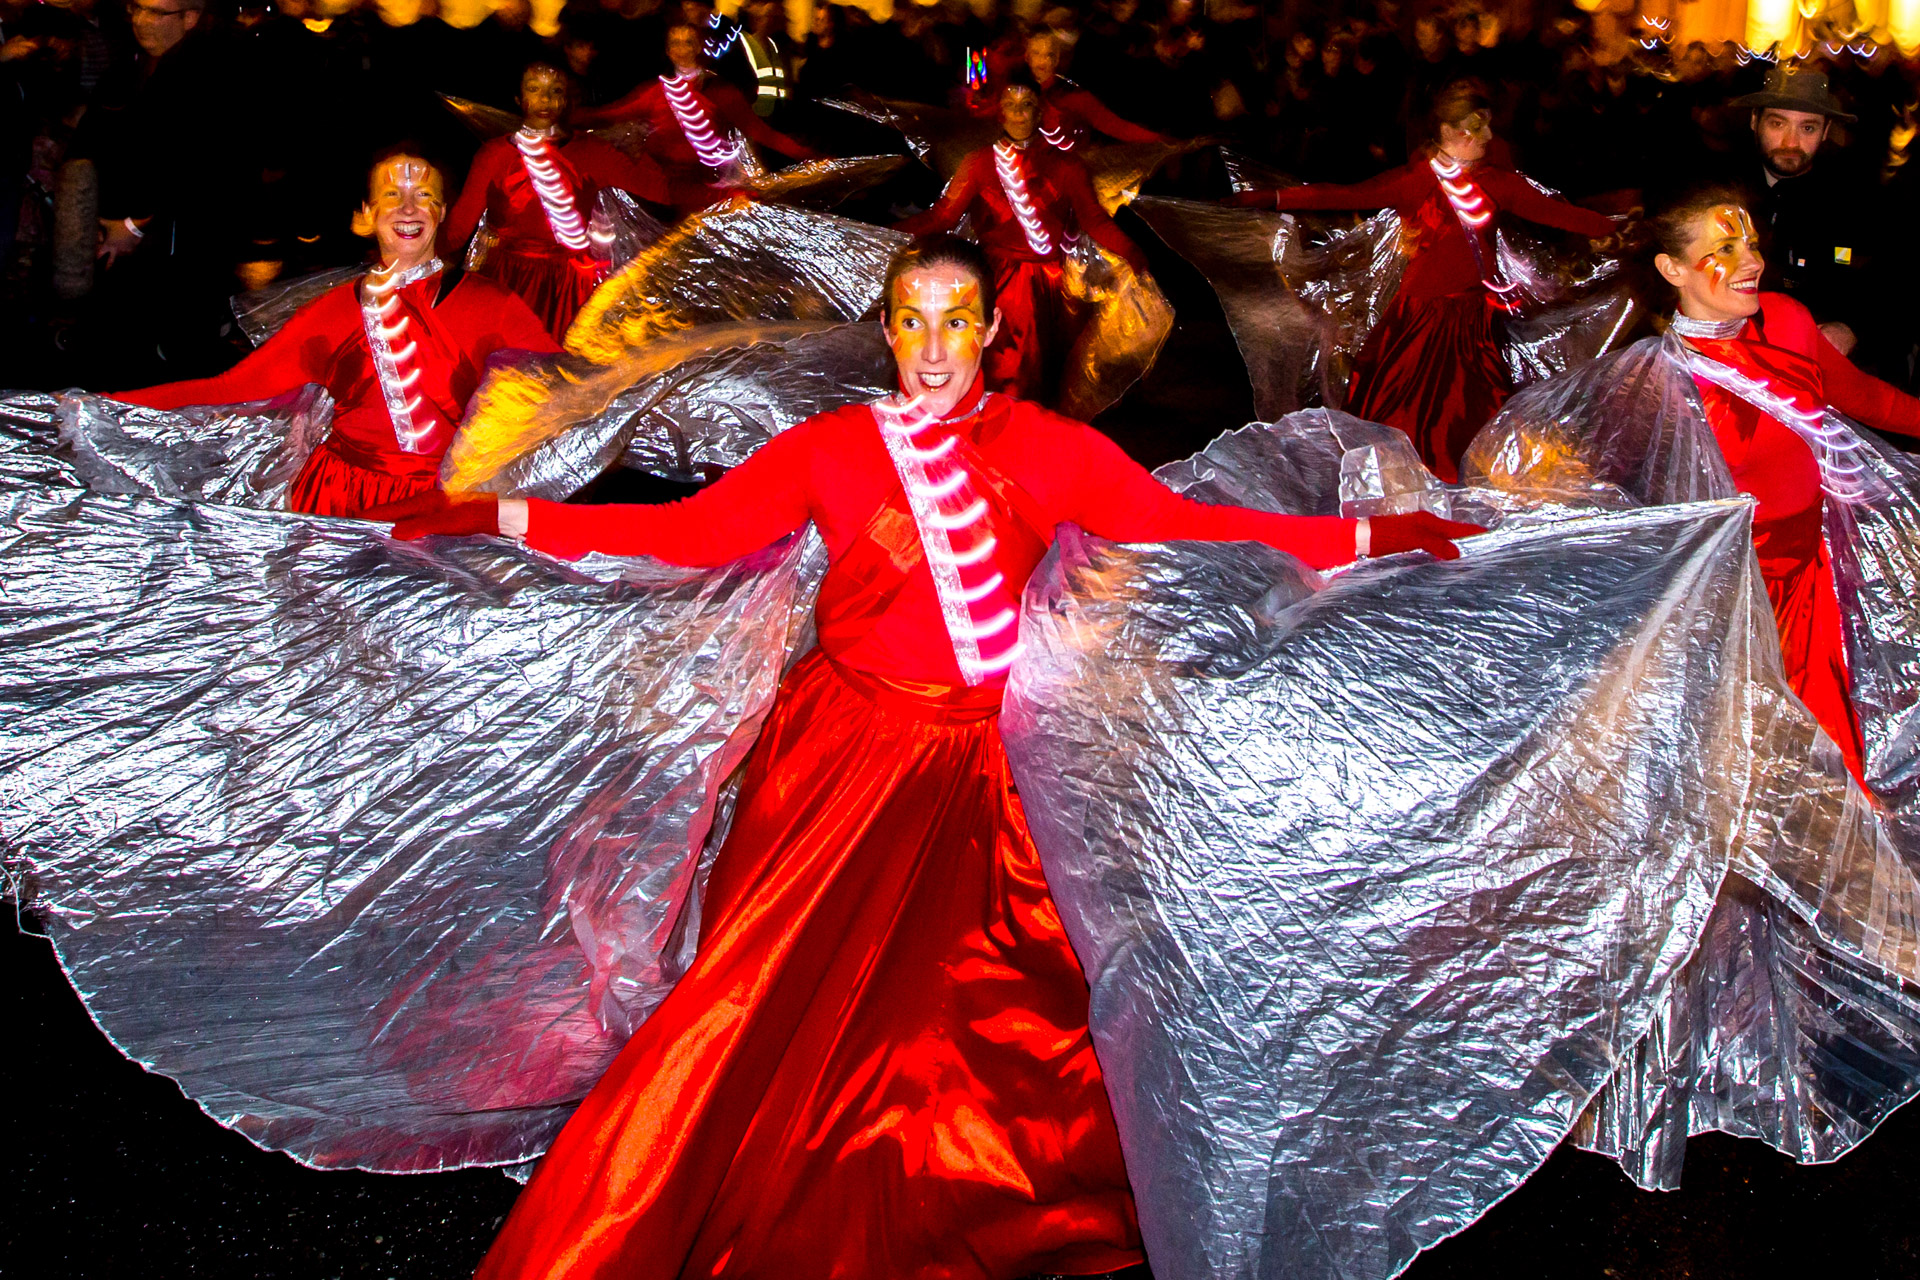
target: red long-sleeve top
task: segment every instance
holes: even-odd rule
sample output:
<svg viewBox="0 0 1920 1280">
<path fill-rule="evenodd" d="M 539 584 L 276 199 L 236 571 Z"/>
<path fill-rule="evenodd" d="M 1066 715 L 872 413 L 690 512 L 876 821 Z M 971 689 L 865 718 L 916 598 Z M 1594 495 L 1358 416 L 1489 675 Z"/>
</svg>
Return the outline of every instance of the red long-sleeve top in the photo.
<svg viewBox="0 0 1920 1280">
<path fill-rule="evenodd" d="M 433 425 L 412 452 L 400 449 L 365 331 L 357 280 L 338 286 L 296 312 L 279 331 L 225 374 L 114 394 L 115 399 L 159 409 L 244 403 L 270 399 L 310 383 L 325 386 L 335 403 L 331 442 L 359 466 L 398 472 L 418 471 L 423 456 L 437 457 L 449 443 L 492 353 L 507 348 L 549 353 L 559 349 L 541 322 L 518 296 L 491 281 L 464 274 L 441 296 L 446 274 L 439 272 L 401 288 L 396 295 L 408 327 L 396 342 L 417 341 L 411 360 L 421 375 L 408 391 L 421 397 L 415 426 Z"/>
<path fill-rule="evenodd" d="M 1756 498 L 1755 546 L 1767 577 L 1782 577 L 1813 559 L 1822 538 L 1822 491 L 1820 466 L 1810 446 L 1791 428 L 1724 389 L 1696 377 L 1711 426 L 1739 490 Z M 1761 293 L 1761 310 L 1731 342 L 1694 341 L 1700 351 L 1763 381 L 1788 398 L 1826 405 L 1865 425 L 1900 434 L 1920 437 L 1920 401 L 1859 370 L 1826 339 L 1805 306 L 1786 294 Z"/>
<path fill-rule="evenodd" d="M 994 146 L 984 147 L 967 156 L 937 202 L 928 211 L 897 223 L 896 228 L 913 236 L 954 230 L 970 212 L 979 244 L 990 256 L 1034 262 L 1059 260 L 1063 237 L 1054 233 L 1051 254 L 1036 253 L 1003 187 L 996 167 Z M 1100 205 L 1085 167 L 1074 157 L 1037 141 L 1037 136 L 1021 149 L 1029 195 L 1052 232 L 1078 230 L 1140 271 L 1146 270 L 1145 257 Z"/>
<path fill-rule="evenodd" d="M 709 182 L 714 174 L 703 162 L 683 132 L 659 78 L 647 80 L 624 97 L 609 105 L 575 112 L 575 123 L 582 128 L 633 120 L 643 121 L 649 129 L 642 144 L 646 154 L 670 174 Z M 797 160 L 818 159 L 819 153 L 767 124 L 738 90 L 722 78 L 705 72 L 698 83 L 698 92 L 711 109 L 714 125 L 723 130 L 730 126 L 756 144 Z"/>
<path fill-rule="evenodd" d="M 530 500 L 528 544 L 567 559 L 594 551 L 627 555 L 644 554 L 688 566 L 719 566 L 757 550 L 813 522 L 828 547 L 830 564 L 823 596 L 830 595 L 843 560 L 902 486 L 872 409 L 863 404 L 818 415 L 782 434 L 709 488 L 684 501 L 660 506 L 579 506 Z M 1287 551 L 1319 569 L 1353 560 L 1356 521 L 1334 517 L 1298 517 L 1195 502 L 1172 493 L 1098 431 L 1027 402 L 982 393 L 977 380 L 952 429 L 1031 499 L 1036 531 L 1050 542 L 1056 524 L 1070 522 L 1098 536 L 1122 542 L 1257 540 Z M 922 559 L 883 613 L 851 644 L 822 636 L 831 656 L 847 665 L 892 679 L 957 685 L 962 682 L 931 571 Z M 993 563 L 1016 595 L 1038 563 L 1037 545 L 1009 537 L 1000 541 Z M 995 506 L 988 519 L 1011 518 Z"/>
<path fill-rule="evenodd" d="M 483 212 L 491 229 L 510 250 L 522 247 L 557 248 L 547 212 L 527 170 L 513 134 L 485 142 L 477 153 L 461 192 L 441 227 L 446 245 L 461 246 L 471 237 Z M 599 189 L 618 189 L 657 204 L 670 203 L 666 177 L 652 161 L 636 161 L 603 141 L 576 134 L 557 147 L 549 145 L 545 152 L 565 185 L 565 194 L 583 227 L 591 220 Z"/>
<path fill-rule="evenodd" d="M 1417 301 L 1482 289 L 1481 263 L 1426 156 L 1362 183 L 1350 185 L 1310 184 L 1276 191 L 1275 207 L 1281 211 L 1395 209 L 1402 217 L 1404 243 L 1412 256 L 1399 287 L 1402 298 Z M 1483 163 L 1470 168 L 1466 173 L 1500 214 L 1509 213 L 1534 223 L 1597 238 L 1610 234 L 1615 227 L 1608 217 L 1547 194 L 1513 170 Z M 1491 233 L 1495 224 L 1491 218 L 1478 232 L 1487 261 L 1492 262 Z"/>
<path fill-rule="evenodd" d="M 1038 125 L 1042 140 L 1062 150 L 1072 151 L 1095 134 L 1128 143 L 1156 143 L 1169 141 L 1163 135 L 1120 117 L 1089 91 L 1057 75 L 1040 87 L 1041 110 Z M 991 80 L 987 89 L 972 96 L 966 104 L 971 114 L 988 119 L 998 114 L 1000 80 Z"/>
</svg>

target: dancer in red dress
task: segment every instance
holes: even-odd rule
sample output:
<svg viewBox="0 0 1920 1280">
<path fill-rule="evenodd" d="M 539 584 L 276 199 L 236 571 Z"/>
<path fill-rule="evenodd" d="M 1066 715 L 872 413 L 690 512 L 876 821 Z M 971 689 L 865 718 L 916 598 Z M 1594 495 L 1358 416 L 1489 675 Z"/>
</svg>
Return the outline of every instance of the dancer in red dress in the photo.
<svg viewBox="0 0 1920 1280">
<path fill-rule="evenodd" d="M 1072 237 L 1085 234 L 1144 275 L 1145 257 L 1100 206 L 1085 167 L 1074 157 L 1037 141 L 1040 101 L 1030 76 L 1016 71 L 999 93 L 1002 139 L 967 156 L 932 209 L 896 225 L 914 235 L 954 230 L 967 215 L 992 267 L 1002 322 L 984 363 L 988 387 L 1023 398 L 1047 401 L 1054 393 L 1077 326 L 1065 293 L 1065 256 Z"/>
<path fill-rule="evenodd" d="M 1411 436 L 1428 468 L 1447 482 L 1457 480 L 1459 459 L 1477 431 L 1491 419 L 1512 389 L 1497 341 L 1496 322 L 1513 287 L 1501 275 L 1494 244 L 1495 217 L 1504 212 L 1539 224 L 1602 239 L 1615 231 L 1612 219 L 1549 195 L 1512 170 L 1482 163 L 1492 142 L 1490 105 L 1476 87 L 1456 84 L 1436 100 L 1437 140 L 1406 166 L 1353 186 L 1317 184 L 1237 195 L 1233 202 L 1293 210 L 1397 209 L 1402 221 L 1402 244 L 1410 259 L 1395 295 L 1357 358 L 1345 410 L 1361 418 L 1397 427 Z"/>
<path fill-rule="evenodd" d="M 565 128 L 570 93 L 565 73 L 551 64 L 535 62 L 524 70 L 518 101 L 524 119 L 518 132 L 482 144 L 444 227 L 445 244 L 457 251 L 474 233 L 483 212 L 495 241 L 479 271 L 518 293 L 542 320 L 555 340 L 562 339 L 576 314 L 607 274 L 610 258 L 592 239 L 597 191 L 616 188 L 657 204 L 671 203 L 666 175 L 650 160 L 633 160 L 605 142 L 571 133 Z"/>
<path fill-rule="evenodd" d="M 742 138 L 796 160 L 819 160 L 821 154 L 767 124 L 735 87 L 704 68 L 701 31 L 691 25 L 677 24 L 669 28 L 665 45 L 673 72 L 645 82 L 622 99 L 603 107 L 576 112 L 576 123 L 584 128 L 637 119 L 649 127 L 642 146 L 668 177 L 672 205 L 683 214 L 703 209 L 741 186 L 737 171 Z"/>
<path fill-rule="evenodd" d="M 905 251 L 888 278 L 888 327 L 903 391 L 888 401 L 830 412 L 793 427 L 699 496 L 669 506 L 631 507 L 431 496 L 400 507 L 396 536 L 507 531 L 554 555 L 648 554 L 685 565 L 721 565 L 814 523 L 829 551 L 817 607 L 819 646 L 790 671 L 748 763 L 735 818 L 707 890 L 697 960 L 566 1126 L 520 1199 L 479 1273 L 488 1280 L 749 1276 L 1009 1278 L 1039 1272 L 1100 1273 L 1141 1260 L 1133 1203 L 1087 1022 L 1087 988 L 1041 872 L 996 726 L 1004 679 L 1019 650 L 1020 591 L 1063 520 L 1115 539 L 1260 539 L 1326 568 L 1352 559 L 1361 540 L 1376 554 L 1419 547 L 1452 558 L 1452 537 L 1476 530 L 1423 515 L 1355 520 L 1280 516 L 1178 498 L 1089 427 L 982 389 L 976 370 L 994 331 L 990 273 L 977 248 L 946 236 Z"/>
<path fill-rule="evenodd" d="M 1024 45 L 1025 65 L 1032 76 L 1040 106 L 1037 128 L 1042 141 L 1062 151 L 1071 152 L 1102 137 L 1125 143 L 1167 143 L 1172 139 L 1120 117 L 1086 89 L 1058 75 L 1061 54 L 1059 38 L 1047 29 L 1029 34 Z M 991 116 L 999 111 L 997 91 L 970 102 L 969 109 L 979 116 Z"/>
<path fill-rule="evenodd" d="M 1759 291 L 1763 265 L 1751 218 L 1738 191 L 1709 188 L 1676 201 L 1653 221 L 1660 248 L 1654 265 L 1680 296 L 1673 327 L 1682 342 L 1718 365 L 1710 377 L 1696 365 L 1694 375 L 1710 425 L 1739 490 L 1756 498 L 1754 543 L 1776 620 L 1789 684 L 1839 746 L 1856 777 L 1862 776 L 1861 739 L 1849 692 L 1851 687 L 1833 574 L 1823 533 L 1825 501 L 1820 464 L 1811 445 L 1789 422 L 1817 423 L 1825 405 L 1869 427 L 1920 436 L 1920 401 L 1856 369 L 1824 336 L 1806 307 L 1786 295 Z"/>
<path fill-rule="evenodd" d="M 338 286 L 295 313 L 279 331 L 226 374 L 115 394 L 114 398 L 158 409 L 245 403 L 270 399 L 312 383 L 324 386 L 335 401 L 331 433 L 312 454 L 290 490 L 292 510 L 321 515 L 351 516 L 434 487 L 440 461 L 492 354 L 501 349 L 558 350 L 545 328 L 518 296 L 490 281 L 447 271 L 433 251 L 444 208 L 444 181 L 438 170 L 418 157 L 402 154 L 377 162 L 370 176 L 369 198 L 355 216 L 354 230 L 377 239 L 382 263 L 357 280 Z"/>
</svg>

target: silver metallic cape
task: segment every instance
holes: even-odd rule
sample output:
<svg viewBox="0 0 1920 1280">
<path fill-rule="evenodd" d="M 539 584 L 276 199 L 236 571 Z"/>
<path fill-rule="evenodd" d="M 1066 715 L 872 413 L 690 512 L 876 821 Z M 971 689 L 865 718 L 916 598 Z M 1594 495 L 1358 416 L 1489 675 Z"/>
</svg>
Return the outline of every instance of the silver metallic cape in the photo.
<svg viewBox="0 0 1920 1280">
<path fill-rule="evenodd" d="M 743 756 L 772 697 L 805 596 L 799 538 L 720 571 L 595 558 L 568 566 L 501 543 L 395 544 L 370 525 L 233 506 L 259 497 L 164 469 L 101 416 L 88 454 L 50 396 L 6 400 L 0 412 L 0 841 L 13 887 L 36 912 L 97 1023 L 128 1056 L 170 1076 L 219 1121 L 311 1165 L 401 1171 L 522 1162 L 537 1154 L 685 964 L 697 928 L 696 865 L 728 775 Z"/>
<path fill-rule="evenodd" d="M 1268 422 L 1310 404 L 1343 405 L 1355 360 L 1397 290 L 1405 266 L 1399 215 L 1390 209 L 1366 218 L 1239 209 L 1184 200 L 1144 197 L 1134 203 L 1138 213 L 1169 246 L 1194 265 L 1214 288 L 1247 367 L 1257 413 Z M 1501 348 L 1508 376 L 1516 387 L 1566 372 L 1615 345 L 1640 316 L 1616 257 L 1569 251 L 1517 221 L 1503 222 L 1496 234 L 1496 251 L 1504 278 L 1519 286 L 1520 312 L 1500 319 Z M 1241 181 L 1275 186 L 1277 175 L 1248 173 Z M 1254 167 L 1236 157 L 1229 169 L 1238 176 Z"/>
<path fill-rule="evenodd" d="M 1920 465 L 1830 411 L 1814 429 L 1827 493 L 1825 537 L 1840 603 L 1874 813 L 1854 788 L 1843 815 L 1803 805 L 1793 794 L 1805 784 L 1786 768 L 1755 780 L 1760 821 L 1741 834 L 1741 854 L 1707 936 L 1657 1024 L 1583 1122 L 1580 1141 L 1614 1156 L 1642 1186 L 1677 1186 L 1688 1134 L 1714 1129 L 1761 1138 L 1803 1162 L 1837 1159 L 1920 1087 L 1920 844 L 1915 709 L 1920 703 Z M 1472 445 L 1461 469 L 1469 481 L 1505 491 L 1507 500 L 1610 506 L 1686 502 L 1735 492 L 1677 338 L 1648 340 L 1516 396 Z M 1822 736 L 1804 771 L 1845 777 L 1836 748 Z M 1826 825 L 1870 827 L 1838 850 L 1820 855 Z M 1761 718 L 1755 736 L 1772 731 L 1774 720 Z"/>
<path fill-rule="evenodd" d="M 1836 1027 L 1905 1011 L 1885 975 L 1913 964 L 1915 886 L 1806 712 L 1786 693 L 1751 546 L 1749 507 L 1740 499 L 1553 520 L 1513 518 L 1452 565 L 1412 557 L 1365 564 L 1323 587 L 1288 557 L 1247 545 L 1117 548 L 1068 532 L 1033 578 L 1003 729 L 1053 891 L 1093 986 L 1092 1022 L 1158 1277 L 1386 1277 L 1476 1218 L 1539 1165 L 1599 1095 L 1663 1065 L 1661 1033 L 1694 1009 L 1675 991 L 1722 991 L 1737 954 L 1716 948 L 1746 902 L 1803 948 L 1767 953 L 1782 980 L 1790 953 L 1815 951 L 1819 971 L 1857 984 L 1804 997 Z M 1194 496 L 1306 513 L 1429 505 L 1446 498 L 1489 519 L 1509 495 L 1445 493 L 1400 466 L 1386 429 L 1317 411 L 1233 434 L 1162 476 Z M 1890 1028 L 1846 1043 L 1865 1052 L 1900 1039 Z M 1775 1027 L 1750 1011 L 1751 1039 Z"/>
</svg>

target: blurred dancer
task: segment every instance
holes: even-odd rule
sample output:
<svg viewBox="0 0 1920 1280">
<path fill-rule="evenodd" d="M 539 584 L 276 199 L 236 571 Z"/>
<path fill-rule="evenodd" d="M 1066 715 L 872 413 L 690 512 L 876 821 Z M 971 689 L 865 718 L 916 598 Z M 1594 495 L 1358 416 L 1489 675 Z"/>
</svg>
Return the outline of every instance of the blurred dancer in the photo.
<svg viewBox="0 0 1920 1280">
<path fill-rule="evenodd" d="M 1451 559 L 1451 537 L 1475 531 L 1422 514 L 1365 521 L 1276 515 L 1189 501 L 1172 494 L 1092 428 L 985 390 L 980 365 L 997 326 L 992 271 L 977 247 L 944 235 L 902 251 L 886 280 L 886 332 L 898 366 L 899 394 L 798 424 L 697 497 L 663 507 L 603 507 L 430 495 L 396 508 L 396 536 L 508 532 L 553 555 L 647 554 L 685 565 L 724 565 L 814 523 L 831 559 L 816 605 L 819 646 L 789 673 L 747 765 L 734 823 L 711 873 L 696 961 L 571 1119 L 525 1190 L 479 1273 L 488 1280 L 602 1276 L 944 1277 L 953 1280 L 1110 1271 L 1142 1260 L 1133 1202 L 1087 1021 L 1088 989 L 1047 888 L 997 730 L 1004 681 L 1018 653 L 1020 592 L 1062 521 L 1120 540 L 1258 539 L 1327 568 L 1363 554 L 1422 548 Z"/>
<path fill-rule="evenodd" d="M 566 74 L 552 64 L 536 61 L 523 71 L 518 99 L 523 119 L 518 132 L 483 143 L 443 228 L 445 243 L 458 250 L 474 233 L 483 212 L 494 241 L 479 270 L 521 295 L 556 340 L 562 338 L 577 312 L 608 273 L 606 245 L 593 243 L 597 191 L 610 187 L 664 206 L 670 201 L 666 176 L 649 160 L 636 161 L 598 139 L 570 134 L 565 125 L 571 94 Z"/>
<path fill-rule="evenodd" d="M 1002 138 L 964 159 L 939 200 L 926 212 L 896 224 L 911 235 L 953 230 L 970 214 L 975 233 L 991 264 L 1002 320 L 984 361 L 988 386 L 1028 399 L 1049 400 L 1057 390 L 1062 366 L 1077 329 L 1065 295 L 1065 258 L 1074 238 L 1084 234 L 1144 275 L 1145 256 L 1101 208 L 1084 165 L 1065 152 L 1038 142 L 1041 100 L 1030 74 L 1016 69 L 998 94 Z"/>
<path fill-rule="evenodd" d="M 1034 82 L 1040 108 L 1037 126 L 1042 141 L 1068 153 L 1092 143 L 1101 137 L 1127 143 L 1162 143 L 1171 141 L 1159 133 L 1121 118 L 1090 92 L 1058 74 L 1061 61 L 1060 40 L 1049 30 L 1038 31 L 1027 37 L 1025 44 L 1025 65 Z M 976 114 L 991 115 L 999 110 L 997 95 L 982 98 L 972 107 Z"/>
<path fill-rule="evenodd" d="M 701 30 L 685 23 L 668 28 L 666 46 L 672 72 L 647 82 L 614 104 L 576 113 L 576 123 L 585 128 L 635 119 L 648 127 L 642 146 L 667 175 L 672 204 L 682 214 L 703 208 L 744 185 L 739 168 L 745 143 L 750 141 L 796 160 L 819 159 L 819 153 L 775 129 L 759 117 L 737 88 L 705 69 Z"/>
<path fill-rule="evenodd" d="M 1401 428 L 1413 439 L 1425 464 L 1445 481 L 1457 480 L 1459 458 L 1477 431 L 1493 416 L 1512 389 L 1497 341 L 1496 320 L 1512 303 L 1513 286 L 1503 278 L 1495 247 L 1496 217 L 1502 213 L 1598 239 L 1614 232 L 1613 220 L 1545 193 L 1515 171 L 1483 163 L 1492 140 L 1491 105 L 1478 86 L 1467 82 L 1442 91 L 1435 105 L 1436 138 L 1405 166 L 1351 187 L 1319 184 L 1239 194 L 1234 203 L 1291 210 L 1397 209 L 1402 221 L 1402 247 L 1409 259 L 1397 291 L 1357 358 L 1345 410 L 1360 418 Z"/>
<path fill-rule="evenodd" d="M 360 279 L 338 286 L 298 311 L 273 337 L 224 375 L 116 394 L 117 399 L 158 409 L 265 401 L 313 383 L 325 387 L 335 402 L 331 434 L 312 454 L 290 490 L 293 511 L 346 517 L 433 488 L 442 456 L 493 352 L 513 348 L 550 353 L 558 347 L 521 298 L 497 284 L 447 268 L 433 252 L 444 209 L 444 182 L 440 171 L 418 156 L 400 153 L 374 165 L 367 200 L 353 218 L 355 233 L 376 239 L 381 262 Z"/>
</svg>

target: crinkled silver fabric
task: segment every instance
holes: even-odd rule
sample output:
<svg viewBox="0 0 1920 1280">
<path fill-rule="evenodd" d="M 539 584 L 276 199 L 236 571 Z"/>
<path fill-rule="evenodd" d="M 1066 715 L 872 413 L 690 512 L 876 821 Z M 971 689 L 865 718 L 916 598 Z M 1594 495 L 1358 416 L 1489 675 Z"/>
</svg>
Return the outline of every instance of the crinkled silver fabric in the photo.
<svg viewBox="0 0 1920 1280">
<path fill-rule="evenodd" d="M 1169 246 L 1195 266 L 1214 288 L 1247 366 L 1258 416 L 1271 422 L 1307 404 L 1343 405 L 1357 355 L 1392 301 L 1405 267 L 1399 215 L 1390 209 L 1369 217 L 1266 212 L 1148 196 L 1134 203 L 1137 211 Z M 1516 387 L 1566 372 L 1618 344 L 1641 319 L 1617 257 L 1567 249 L 1516 221 L 1497 230 L 1496 249 L 1504 278 L 1520 287 L 1521 311 L 1500 321 L 1501 348 L 1508 375 Z M 1236 189 L 1292 183 L 1229 153 Z"/>
<path fill-rule="evenodd" d="M 273 283 L 263 288 L 235 295 L 230 302 L 231 308 L 243 331 L 254 346 L 258 347 L 275 333 L 299 310 L 334 288 L 358 278 L 366 272 L 366 265 L 362 264 L 328 269 Z"/>
<path fill-rule="evenodd" d="M 893 362 L 878 323 L 830 325 L 753 322 L 700 327 L 656 340 L 614 365 L 584 373 L 568 356 L 527 361 L 508 375 L 520 389 L 543 395 L 529 433 L 507 442 L 492 431 L 505 415 L 482 406 L 465 427 L 442 468 L 451 487 L 561 499 L 573 493 L 614 464 L 684 482 L 707 479 L 742 462 L 772 436 L 819 412 L 878 398 L 893 389 Z M 481 441 L 502 440 L 499 450 L 483 455 Z"/>
<path fill-rule="evenodd" d="M 292 485 L 314 449 L 325 440 L 332 422 L 332 400 L 323 388 L 310 384 L 274 400 L 234 406 L 197 406 L 168 411 L 149 409 L 78 391 L 60 397 L 58 413 L 63 452 L 86 487 L 100 493 L 141 494 L 284 511 Z"/>
<path fill-rule="evenodd" d="M 818 567 L 799 538 L 719 571 L 596 558 L 567 566 L 495 541 L 395 544 L 370 525 L 134 493 L 130 467 L 110 473 L 120 492 L 90 490 L 95 465 L 61 444 L 51 399 L 25 396 L 0 411 L 0 838 L 12 886 L 36 913 L 95 1020 L 127 1055 L 173 1079 L 217 1120 L 311 1165 L 411 1172 L 535 1157 L 685 964 L 695 932 L 697 858 L 723 792 L 769 704 Z"/>
<path fill-rule="evenodd" d="M 662 334 L 699 325 L 749 320 L 852 321 L 866 316 L 878 302 L 887 264 L 906 238 L 888 229 L 784 205 L 754 202 L 738 208 L 718 208 L 684 219 L 600 288 L 567 334 L 567 350 L 600 363 L 611 363 Z"/>
<path fill-rule="evenodd" d="M 1615 1157 L 1643 1186 L 1677 1186 L 1688 1134 L 1713 1129 L 1762 1138 L 1801 1160 L 1831 1160 L 1846 1152 L 1920 1085 L 1920 879 L 1916 879 L 1914 706 L 1920 702 L 1920 466 L 1829 411 L 1819 430 L 1830 438 L 1822 464 L 1844 463 L 1846 475 L 1827 475 L 1828 488 L 1861 496 L 1826 502 L 1826 539 L 1841 607 L 1874 807 L 1849 783 L 1844 800 L 1807 804 L 1809 789 L 1786 762 L 1754 779 L 1753 819 L 1742 833 L 1734 886 L 1720 901 L 1711 931 L 1657 1024 L 1586 1118 L 1579 1139 Z M 1731 494 L 1734 488 L 1676 338 L 1649 339 L 1517 395 L 1471 446 L 1462 467 L 1467 480 L 1522 499 L 1611 506 L 1683 502 Z M 1804 773 L 1846 779 L 1838 751 L 1824 736 L 1798 760 Z M 1753 734 L 1762 740 L 1780 720 L 1809 718 L 1784 694 L 1756 710 Z M 1777 643 L 1771 625 L 1761 626 L 1765 659 L 1777 669 Z M 1858 831 L 1836 847 L 1820 832 Z"/>
<path fill-rule="evenodd" d="M 1183 544 L 1125 549 L 1064 535 L 1027 588 L 1023 642 L 1001 725 L 1051 887 L 1092 986 L 1091 1021 L 1156 1277 L 1391 1277 L 1426 1247 L 1468 1225 L 1542 1163 L 1649 1025 L 1706 923 L 1741 821 L 1750 681 L 1747 642 L 1759 597 L 1744 503 L 1632 512 L 1491 534 L 1452 565 L 1411 557 L 1366 564 L 1318 589 L 1296 561 L 1258 546 Z M 1259 474 L 1267 463 L 1232 457 L 1211 478 Z M 1246 432 L 1215 447 L 1260 450 L 1265 442 Z"/>
</svg>

